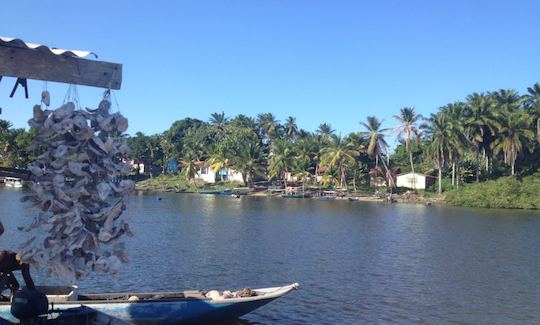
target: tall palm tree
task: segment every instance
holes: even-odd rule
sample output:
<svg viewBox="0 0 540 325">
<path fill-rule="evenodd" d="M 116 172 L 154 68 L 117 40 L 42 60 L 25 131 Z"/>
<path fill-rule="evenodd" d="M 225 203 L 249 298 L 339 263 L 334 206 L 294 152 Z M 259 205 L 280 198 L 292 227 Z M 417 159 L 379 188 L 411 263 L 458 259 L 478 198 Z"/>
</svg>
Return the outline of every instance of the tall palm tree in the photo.
<svg viewBox="0 0 540 325">
<path fill-rule="evenodd" d="M 230 124 L 237 127 L 247 128 L 252 130 L 256 133 L 256 127 L 257 125 L 254 118 L 253 117 L 249 117 L 243 114 L 240 114 L 230 120 Z"/>
<path fill-rule="evenodd" d="M 500 109 L 506 112 L 512 112 L 517 110 L 521 108 L 526 99 L 525 97 L 520 96 L 516 90 L 510 89 L 508 90 L 504 89 L 500 89 L 500 90 L 490 93 L 492 95 Z"/>
<path fill-rule="evenodd" d="M 242 174 L 245 185 L 251 188 L 255 187 L 254 186 L 254 176 L 257 174 L 264 174 L 263 162 L 264 164 L 264 156 L 263 152 L 261 148 L 258 144 L 254 143 L 249 143 L 245 146 L 243 146 L 241 150 L 237 156 L 233 158 L 233 163 L 236 169 L 240 170 Z"/>
<path fill-rule="evenodd" d="M 229 118 L 224 115 L 226 114 L 222 111 L 221 113 L 217 113 L 217 112 L 211 114 L 211 115 L 209 119 L 210 124 L 217 126 L 218 128 L 222 128 L 228 122 Z"/>
<path fill-rule="evenodd" d="M 295 163 L 294 156 L 294 152 L 290 142 L 279 140 L 272 145 L 272 152 L 269 159 L 269 164 L 268 169 L 270 177 L 280 177 L 284 182 L 285 186 L 287 186 L 287 174 L 293 170 Z"/>
<path fill-rule="evenodd" d="M 388 145 L 385 140 L 385 136 L 384 132 L 390 130 L 386 128 L 381 129 L 382 124 L 384 120 L 379 120 L 374 116 L 368 116 L 366 122 L 359 122 L 368 131 L 364 132 L 367 139 L 367 148 L 366 152 L 368 156 L 375 159 L 376 163 L 376 167 L 378 167 L 379 158 L 380 158 L 382 154 L 387 154 Z"/>
<path fill-rule="evenodd" d="M 533 117 L 536 121 L 536 133 L 537 141 L 540 142 L 540 83 L 536 83 L 531 87 L 527 88 L 529 94 L 526 97 L 527 101 L 526 102 L 528 111 Z"/>
<path fill-rule="evenodd" d="M 327 147 L 323 148 L 322 155 L 324 164 L 331 168 L 337 168 L 340 176 L 340 185 L 343 189 L 347 187 L 346 176 L 347 168 L 354 164 L 355 160 L 359 153 L 353 142 L 349 141 L 349 139 L 340 135 L 332 135 Z"/>
<path fill-rule="evenodd" d="M 425 128 L 429 143 L 427 149 L 427 153 L 435 163 L 438 170 L 438 192 L 440 196 L 442 193 L 442 171 L 445 165 L 445 163 L 450 153 L 456 145 L 454 142 L 456 137 L 453 137 L 453 130 L 447 114 L 440 112 L 436 114 L 432 114 L 428 121 L 430 121 Z"/>
<path fill-rule="evenodd" d="M 459 187 L 459 170 L 460 166 L 459 162 L 468 147 L 468 141 L 464 133 L 464 129 L 465 119 L 468 112 L 466 104 L 461 102 L 455 102 L 442 107 L 440 110 L 440 114 L 444 114 L 446 117 L 448 125 L 446 126 L 450 129 L 449 136 L 451 139 L 452 145 L 448 153 L 448 157 L 452 165 L 452 186 L 456 186 Z"/>
<path fill-rule="evenodd" d="M 260 133 L 262 138 L 266 138 L 268 142 L 274 141 L 278 138 L 280 125 L 278 120 L 276 118 L 272 113 L 262 113 L 257 116 L 257 122 Z"/>
<path fill-rule="evenodd" d="M 419 141 L 421 132 L 417 125 L 423 117 L 421 115 L 416 113 L 414 107 L 405 107 L 400 110 L 400 115 L 396 115 L 392 116 L 400 123 L 393 129 L 397 134 L 398 139 L 404 138 L 405 144 L 406 149 L 410 156 L 411 170 L 413 174 L 415 173 L 414 168 L 413 157 L 411 147 L 411 140 L 414 140 L 417 144 Z M 416 187 L 413 181 L 413 189 Z"/>
<path fill-rule="evenodd" d="M 196 154 L 190 150 L 187 150 L 183 160 L 182 173 L 186 179 L 189 183 L 194 183 L 195 177 L 197 173 L 197 169 L 196 161 L 198 161 Z"/>
<path fill-rule="evenodd" d="M 296 124 L 296 118 L 290 116 L 286 119 L 284 127 L 285 129 L 285 134 L 288 139 L 292 139 L 296 136 L 298 132 L 298 128 Z"/>
<path fill-rule="evenodd" d="M 504 115 L 507 115 L 500 129 L 501 136 L 496 140 L 494 150 L 496 155 L 502 151 L 504 154 L 504 162 L 511 167 L 511 173 L 514 177 L 516 163 L 518 156 L 527 146 L 530 139 L 534 138 L 534 133 L 529 129 L 532 122 L 532 120 L 528 114 L 520 110 L 519 111 L 509 112 Z"/>
<path fill-rule="evenodd" d="M 465 127 L 467 137 L 474 147 L 476 156 L 479 161 L 480 152 L 484 153 L 486 170 L 490 175 L 493 154 L 492 145 L 496 138 L 497 131 L 500 127 L 501 110 L 497 106 L 492 96 L 486 95 L 482 93 L 474 93 L 466 97 L 469 108 L 469 113 L 465 123 Z M 480 169 L 480 163 L 477 170 L 477 182 L 479 181 Z"/>
<path fill-rule="evenodd" d="M 316 133 L 322 136 L 324 143 L 328 143 L 328 141 L 331 135 L 333 135 L 335 131 L 331 126 L 329 123 L 321 123 L 316 131 Z"/>
</svg>

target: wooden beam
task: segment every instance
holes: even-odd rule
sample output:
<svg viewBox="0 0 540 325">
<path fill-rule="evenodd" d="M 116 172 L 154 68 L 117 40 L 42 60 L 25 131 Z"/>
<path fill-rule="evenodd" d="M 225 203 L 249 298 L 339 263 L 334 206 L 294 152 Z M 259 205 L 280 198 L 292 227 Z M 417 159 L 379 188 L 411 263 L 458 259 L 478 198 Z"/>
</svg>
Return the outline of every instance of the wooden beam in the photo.
<svg viewBox="0 0 540 325">
<path fill-rule="evenodd" d="M 72 56 L 53 54 L 35 49 L 31 49 L 0 45 L 0 76 L 7 76 L 19 78 L 51 81 L 72 84 L 91 86 L 103 88 L 120 89 L 122 80 L 122 64 L 90 60 Z"/>
</svg>

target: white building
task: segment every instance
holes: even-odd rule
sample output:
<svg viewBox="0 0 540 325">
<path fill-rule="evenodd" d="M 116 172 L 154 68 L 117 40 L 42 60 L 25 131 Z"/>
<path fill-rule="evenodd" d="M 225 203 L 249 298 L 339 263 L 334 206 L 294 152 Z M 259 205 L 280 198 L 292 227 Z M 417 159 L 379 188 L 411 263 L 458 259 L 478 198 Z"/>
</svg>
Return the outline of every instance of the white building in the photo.
<svg viewBox="0 0 540 325">
<path fill-rule="evenodd" d="M 200 179 L 208 183 L 214 183 L 217 181 L 241 182 L 244 182 L 242 174 L 236 171 L 231 168 L 223 168 L 216 172 L 211 168 L 210 163 L 201 161 L 194 162 L 198 169 L 195 178 Z"/>
<path fill-rule="evenodd" d="M 397 176 L 396 186 L 399 187 L 403 187 L 412 189 L 423 190 L 426 188 L 427 184 L 426 179 L 427 181 L 427 176 L 423 174 L 417 173 L 404 173 L 406 174 L 401 174 Z"/>
</svg>

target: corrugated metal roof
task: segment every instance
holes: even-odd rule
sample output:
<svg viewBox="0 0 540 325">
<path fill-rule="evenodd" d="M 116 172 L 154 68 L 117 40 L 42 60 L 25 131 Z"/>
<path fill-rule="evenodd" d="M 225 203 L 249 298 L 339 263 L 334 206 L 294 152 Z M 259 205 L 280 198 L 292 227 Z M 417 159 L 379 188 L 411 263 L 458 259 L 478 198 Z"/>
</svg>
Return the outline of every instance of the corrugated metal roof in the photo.
<svg viewBox="0 0 540 325">
<path fill-rule="evenodd" d="M 26 42 L 20 39 L 7 37 L 0 37 L 0 46 L 9 46 L 13 47 L 22 48 L 34 49 L 40 51 L 47 52 L 51 54 L 60 55 L 74 56 L 82 58 L 86 58 L 88 56 L 92 54 L 97 58 L 97 55 L 94 53 L 89 51 L 71 50 L 59 49 L 55 48 L 51 48 L 45 45 L 38 44 Z"/>
</svg>

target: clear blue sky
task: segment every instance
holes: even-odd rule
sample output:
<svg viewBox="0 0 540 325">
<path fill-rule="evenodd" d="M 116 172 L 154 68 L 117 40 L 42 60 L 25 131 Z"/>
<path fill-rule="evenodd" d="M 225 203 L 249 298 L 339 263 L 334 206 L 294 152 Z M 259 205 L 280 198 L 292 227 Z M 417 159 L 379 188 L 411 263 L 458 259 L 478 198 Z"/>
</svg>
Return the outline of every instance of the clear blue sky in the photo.
<svg viewBox="0 0 540 325">
<path fill-rule="evenodd" d="M 149 134 L 165 131 L 174 120 L 191 117 L 207 120 L 212 112 L 224 111 L 229 117 L 240 113 L 253 116 L 262 112 L 272 112 L 283 122 L 288 115 L 296 116 L 299 127 L 312 131 L 322 122 L 327 122 L 343 134 L 361 129 L 359 122 L 371 114 L 386 119 L 385 127 L 395 126 L 392 116 L 403 106 L 413 106 L 425 116 L 450 102 L 463 99 L 468 93 L 510 88 L 524 93 L 527 87 L 540 80 L 540 1 L 470 1 L 275 1 L 5 1 L 1 5 L 0 35 L 61 48 L 92 50 L 103 60 L 124 63 L 123 89 L 116 93 L 121 110 L 130 120 L 129 134 L 139 131 Z M 0 84 L 0 118 L 11 120 L 16 127 L 25 127 L 44 84 L 40 81 L 29 81 L 31 100 L 24 100 L 20 90 L 12 100 L 8 96 L 15 79 L 5 77 Z M 78 86 L 82 106 L 97 106 L 102 89 Z M 49 84 L 53 105 L 58 106 L 66 95 L 67 85 Z"/>
</svg>

